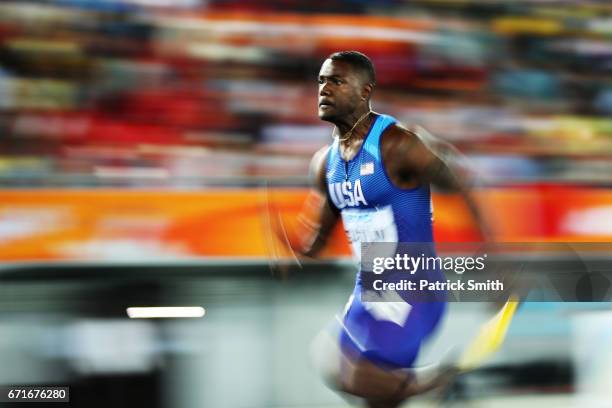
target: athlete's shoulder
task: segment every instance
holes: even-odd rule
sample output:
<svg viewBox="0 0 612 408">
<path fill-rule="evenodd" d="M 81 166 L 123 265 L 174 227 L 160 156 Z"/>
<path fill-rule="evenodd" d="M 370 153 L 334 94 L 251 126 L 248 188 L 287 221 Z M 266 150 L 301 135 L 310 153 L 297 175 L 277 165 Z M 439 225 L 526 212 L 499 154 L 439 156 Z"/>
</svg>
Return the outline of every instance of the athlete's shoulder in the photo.
<svg viewBox="0 0 612 408">
<path fill-rule="evenodd" d="M 309 172 L 309 177 L 313 185 L 318 189 L 325 192 L 325 176 L 328 158 L 330 149 L 332 145 L 325 145 L 314 153 L 310 163 Z"/>
<path fill-rule="evenodd" d="M 381 135 L 381 148 L 383 155 L 394 152 L 395 153 L 408 151 L 408 150 L 421 141 L 420 130 L 419 126 L 410 124 L 406 124 L 396 121 L 388 126 Z"/>
<path fill-rule="evenodd" d="M 422 174 L 428 171 L 427 168 L 436 158 L 429 147 L 429 143 L 425 141 L 427 133 L 419 126 L 415 125 L 406 125 L 398 122 L 391 126 L 383 133 L 380 145 L 380 149 L 383 163 L 390 177 L 395 184 L 407 188 L 418 184 Z"/>
<path fill-rule="evenodd" d="M 315 152 L 312 156 L 309 169 L 309 173 L 311 177 L 316 174 L 318 174 L 320 170 L 325 170 L 330 149 L 331 149 L 331 145 L 325 145 Z"/>
</svg>

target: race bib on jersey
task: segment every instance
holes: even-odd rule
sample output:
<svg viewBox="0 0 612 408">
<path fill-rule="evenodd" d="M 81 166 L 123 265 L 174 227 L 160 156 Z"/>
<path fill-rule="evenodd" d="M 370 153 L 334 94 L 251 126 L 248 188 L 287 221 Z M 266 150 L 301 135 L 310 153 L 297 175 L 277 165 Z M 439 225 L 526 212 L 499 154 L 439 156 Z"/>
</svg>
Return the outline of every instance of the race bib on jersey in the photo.
<svg viewBox="0 0 612 408">
<path fill-rule="evenodd" d="M 379 302 L 363 302 L 364 309 L 377 320 L 380 321 L 387 321 L 402 327 L 404 326 L 412 309 L 411 305 L 403 301 L 399 302 L 389 302 L 381 301 Z"/>
<path fill-rule="evenodd" d="M 387 321 L 403 327 L 405 324 L 409 316 L 413 306 L 402 300 L 396 292 L 387 292 L 381 295 L 379 294 L 371 294 L 370 297 L 375 296 L 377 301 L 370 301 L 362 302 L 364 309 L 373 317 L 379 321 Z M 345 319 L 349 310 L 353 303 L 355 296 L 351 295 L 346 304 L 343 313 L 342 318 Z"/>
<path fill-rule="evenodd" d="M 342 211 L 342 217 L 344 226 L 352 246 L 354 254 L 361 260 L 361 243 L 386 242 L 398 242 L 398 233 L 391 206 L 385 206 L 385 207 L 369 209 L 346 209 Z"/>
</svg>

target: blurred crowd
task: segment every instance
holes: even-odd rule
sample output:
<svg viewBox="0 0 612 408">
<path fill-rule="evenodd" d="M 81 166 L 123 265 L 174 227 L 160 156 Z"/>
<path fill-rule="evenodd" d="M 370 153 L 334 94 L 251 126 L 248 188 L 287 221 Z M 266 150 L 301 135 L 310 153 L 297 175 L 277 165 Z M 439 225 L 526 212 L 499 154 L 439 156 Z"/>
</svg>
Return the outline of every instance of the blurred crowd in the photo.
<svg viewBox="0 0 612 408">
<path fill-rule="evenodd" d="M 374 98 L 374 110 L 394 115 L 405 123 L 417 123 L 435 135 L 456 145 L 491 184 L 549 182 L 611 185 L 612 176 L 612 5 L 604 1 L 522 1 L 518 2 L 394 0 L 311 1 L 301 0 L 236 1 L 228 0 L 61 0 L 53 1 L 3 1 L 0 5 L 0 187 L 136 186 L 185 187 L 274 184 L 304 185 L 311 153 L 330 140 L 331 128 L 316 117 L 317 75 L 320 64 L 330 52 L 354 48 L 371 56 L 377 69 L 378 85 Z"/>
</svg>

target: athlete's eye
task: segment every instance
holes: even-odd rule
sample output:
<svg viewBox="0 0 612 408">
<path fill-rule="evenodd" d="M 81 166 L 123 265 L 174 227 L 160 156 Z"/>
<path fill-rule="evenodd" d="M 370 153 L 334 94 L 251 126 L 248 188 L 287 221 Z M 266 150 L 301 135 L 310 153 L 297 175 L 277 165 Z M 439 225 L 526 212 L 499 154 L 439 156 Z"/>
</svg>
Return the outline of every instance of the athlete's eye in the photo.
<svg viewBox="0 0 612 408">
<path fill-rule="evenodd" d="M 319 84 L 323 84 L 324 82 L 324 80 L 320 78 L 319 77 L 318 82 Z"/>
<path fill-rule="evenodd" d="M 342 80 L 335 78 L 337 79 L 333 79 L 334 84 L 336 85 L 340 85 L 342 84 Z"/>
</svg>

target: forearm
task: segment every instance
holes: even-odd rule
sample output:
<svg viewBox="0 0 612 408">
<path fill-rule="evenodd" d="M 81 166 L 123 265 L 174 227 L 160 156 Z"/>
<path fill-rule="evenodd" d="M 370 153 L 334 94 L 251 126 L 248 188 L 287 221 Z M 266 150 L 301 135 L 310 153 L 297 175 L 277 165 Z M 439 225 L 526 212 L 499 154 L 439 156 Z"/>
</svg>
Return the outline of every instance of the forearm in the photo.
<svg viewBox="0 0 612 408">
<path fill-rule="evenodd" d="M 474 221 L 478 227 L 484 241 L 487 242 L 493 242 L 494 236 L 491 227 L 482 211 L 480 207 L 474 198 L 472 192 L 466 189 L 462 189 L 460 192 L 467 207 Z"/>
<path fill-rule="evenodd" d="M 329 237 L 325 234 L 319 233 L 311 240 L 313 241 L 309 244 L 305 245 L 303 251 L 303 255 L 309 257 L 316 257 L 326 245 Z"/>
<path fill-rule="evenodd" d="M 493 235 L 489 225 L 480 207 L 476 201 L 471 190 L 463 178 L 456 172 L 451 170 L 449 166 L 439 158 L 433 162 L 426 173 L 429 177 L 429 181 L 444 191 L 458 193 L 463 199 L 469 211 L 472 218 L 478 227 L 484 240 L 488 242 L 493 239 Z"/>
<path fill-rule="evenodd" d="M 297 254 L 310 257 L 314 257 L 318 255 L 325 246 L 334 229 L 339 217 L 339 213 L 330 204 L 326 196 L 317 190 L 312 190 L 305 201 L 288 238 L 288 242 L 291 247 Z"/>
<path fill-rule="evenodd" d="M 305 234 L 303 236 L 301 248 L 301 252 L 304 256 L 313 257 L 317 256 L 326 245 L 338 220 L 338 215 L 329 206 L 329 202 L 323 202 L 318 213 L 317 222 L 311 218 L 307 217 L 304 213 L 300 215 L 299 220 L 300 224 L 304 227 Z"/>
</svg>

